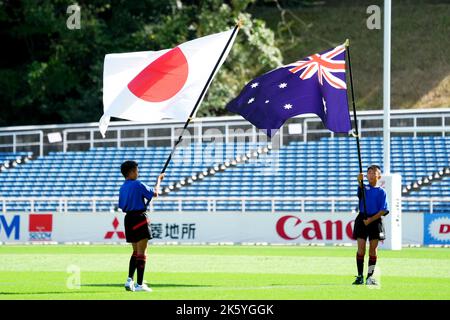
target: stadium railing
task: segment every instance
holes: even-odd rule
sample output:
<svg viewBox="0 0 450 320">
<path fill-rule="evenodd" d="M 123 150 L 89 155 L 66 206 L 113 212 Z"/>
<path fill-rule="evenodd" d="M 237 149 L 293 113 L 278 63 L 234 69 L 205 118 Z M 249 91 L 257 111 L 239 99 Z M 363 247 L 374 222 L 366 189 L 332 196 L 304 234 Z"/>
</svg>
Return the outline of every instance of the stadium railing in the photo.
<svg viewBox="0 0 450 320">
<path fill-rule="evenodd" d="M 15 151 L 32 151 L 35 155 L 42 156 L 52 151 L 84 151 L 97 147 L 133 147 L 161 146 L 172 147 L 183 127 L 183 123 L 165 120 L 155 124 L 138 124 L 128 121 L 117 121 L 110 124 L 106 139 L 101 138 L 98 128 L 98 123 L 89 123 L 58 125 L 4 127 L 0 128 L 0 152 Z M 189 137 L 192 142 L 222 141 L 226 143 L 236 141 L 250 141 L 255 142 L 267 139 L 263 133 L 258 131 L 250 124 L 238 116 L 197 118 L 185 134 L 186 141 Z M 450 136 L 450 108 L 438 109 L 414 109 L 400 110 L 392 109 L 391 114 L 391 137 L 406 135 L 416 137 L 424 134 L 429 135 Z M 301 115 L 289 120 L 279 131 L 273 145 L 285 145 L 292 141 L 305 141 L 317 140 L 321 137 L 335 137 L 334 133 L 325 129 L 318 118 L 310 115 Z M 361 137 L 376 136 L 382 136 L 382 128 L 383 114 L 382 110 L 357 112 Z M 62 142 L 52 143 L 43 137 L 54 132 L 61 132 Z M 301 128 L 300 132 L 296 130 L 290 131 L 291 124 Z"/>
<path fill-rule="evenodd" d="M 318 210 L 321 211 L 329 211 L 333 212 L 354 211 L 358 200 L 357 197 L 225 197 L 216 196 L 212 197 L 160 197 L 149 205 L 149 212 L 155 212 L 154 206 L 160 203 L 168 203 L 173 205 L 169 211 L 183 212 L 187 202 L 196 203 L 202 202 L 207 205 L 195 211 L 213 212 L 218 211 L 218 202 L 232 203 L 235 208 L 237 202 L 240 208 L 234 211 L 249 212 L 247 208 L 252 206 L 251 203 L 259 203 L 266 202 L 270 203 L 267 210 L 258 209 L 257 211 L 273 212 L 284 211 L 283 204 L 288 203 L 291 209 L 286 211 L 292 211 L 292 208 L 299 208 L 293 210 L 300 213 L 308 212 L 307 207 L 307 203 L 331 203 L 330 209 Z M 37 212 L 41 210 L 48 211 L 48 204 L 54 203 L 56 212 L 80 212 L 80 208 L 87 212 L 103 212 L 107 211 L 112 212 L 119 211 L 117 208 L 118 197 L 0 197 L 1 212 L 5 213 L 19 210 L 8 210 L 8 207 L 15 203 L 25 203 L 22 211 Z M 436 203 L 450 203 L 450 197 L 402 197 L 402 202 L 410 202 L 427 203 L 429 208 L 429 213 L 433 213 Z M 98 210 L 100 202 L 109 203 L 110 210 Z M 340 203 L 348 204 L 348 210 L 338 209 Z M 70 206 L 70 203 L 83 203 L 88 204 L 84 207 L 76 206 Z M 39 203 L 45 203 L 43 209 L 39 209 Z M 105 207 L 104 203 L 101 207 Z"/>
</svg>

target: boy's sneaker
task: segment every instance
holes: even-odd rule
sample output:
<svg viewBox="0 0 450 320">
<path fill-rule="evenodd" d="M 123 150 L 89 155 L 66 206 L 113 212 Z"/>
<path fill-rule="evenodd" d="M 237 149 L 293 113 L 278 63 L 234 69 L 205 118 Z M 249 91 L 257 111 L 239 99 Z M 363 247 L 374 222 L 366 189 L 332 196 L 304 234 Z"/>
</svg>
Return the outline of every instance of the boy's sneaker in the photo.
<svg viewBox="0 0 450 320">
<path fill-rule="evenodd" d="M 132 278 L 127 278 L 127 280 L 125 284 L 125 287 L 126 291 L 135 291 L 135 289 L 134 282 Z"/>
<path fill-rule="evenodd" d="M 367 277 L 366 281 L 366 285 L 378 285 L 377 281 L 372 277 Z"/>
<path fill-rule="evenodd" d="M 353 285 L 363 285 L 364 283 L 364 279 L 362 275 L 358 275 L 360 276 L 356 276 L 356 278 L 354 282 L 353 281 Z"/>
<path fill-rule="evenodd" d="M 134 291 L 139 292 L 139 291 L 148 292 L 152 292 L 152 289 L 148 287 L 144 282 L 142 285 L 136 284 L 135 289 Z"/>
</svg>

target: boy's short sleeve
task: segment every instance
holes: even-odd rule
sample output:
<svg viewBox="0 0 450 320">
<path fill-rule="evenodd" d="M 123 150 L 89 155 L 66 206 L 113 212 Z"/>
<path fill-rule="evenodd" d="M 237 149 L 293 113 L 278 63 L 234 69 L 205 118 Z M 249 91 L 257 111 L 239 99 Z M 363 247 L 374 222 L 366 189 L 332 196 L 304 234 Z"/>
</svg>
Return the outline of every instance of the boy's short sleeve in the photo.
<svg viewBox="0 0 450 320">
<path fill-rule="evenodd" d="M 363 191 L 362 187 L 358 186 L 357 193 L 357 197 L 360 199 L 362 199 L 362 191 Z"/>
<path fill-rule="evenodd" d="M 141 182 L 140 185 L 143 197 L 144 197 L 149 200 L 151 200 L 154 195 L 154 190 L 145 184 Z"/>
<path fill-rule="evenodd" d="M 383 210 L 388 212 L 389 211 L 387 201 L 386 191 L 384 189 L 380 189 L 382 190 L 380 198 L 380 207 L 379 211 Z"/>
</svg>

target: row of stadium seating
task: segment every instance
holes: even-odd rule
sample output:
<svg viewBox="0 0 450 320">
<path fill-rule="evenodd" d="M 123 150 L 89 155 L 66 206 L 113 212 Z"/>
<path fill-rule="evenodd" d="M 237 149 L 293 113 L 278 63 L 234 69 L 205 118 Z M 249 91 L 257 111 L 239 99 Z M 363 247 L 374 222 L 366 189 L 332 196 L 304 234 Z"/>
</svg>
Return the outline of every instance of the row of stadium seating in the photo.
<svg viewBox="0 0 450 320">
<path fill-rule="evenodd" d="M 202 180 L 169 193 L 167 197 L 225 196 L 284 197 L 351 196 L 355 194 L 355 178 L 359 170 L 355 140 L 348 138 L 322 138 L 321 140 L 308 142 L 294 141 L 278 149 L 274 148 L 269 153 L 231 166 L 226 170 L 209 175 Z M 155 180 L 171 150 L 171 147 L 153 147 L 145 148 L 134 147 L 130 148 L 93 148 L 85 152 L 54 152 L 23 165 L 0 173 L 0 195 L 32 197 L 39 196 L 84 196 L 116 196 L 123 181 L 120 171 L 120 165 L 124 160 L 133 159 L 139 163 L 141 180 L 151 185 Z M 402 175 L 404 185 L 449 165 L 450 137 L 392 137 L 391 171 Z M 212 144 L 194 143 L 178 149 L 166 172 L 163 187 L 177 182 L 192 175 L 244 154 L 253 155 L 249 152 L 264 147 L 265 143 Z M 364 168 L 373 163 L 382 164 L 382 139 L 378 137 L 364 137 L 361 141 L 362 159 Z M 410 197 L 450 197 L 450 178 L 444 179 L 420 190 L 411 192 Z M 403 202 L 403 211 L 429 211 L 429 202 Z M 245 209 L 249 211 L 265 211 L 271 209 L 270 201 L 247 202 Z M 184 201 L 182 210 L 206 210 L 207 202 Z M 154 201 L 155 210 L 178 210 L 178 202 Z M 286 202 L 276 204 L 276 211 L 298 211 L 301 204 Z M 330 210 L 331 203 L 305 203 L 305 209 L 311 211 Z M 240 210 L 242 204 L 238 202 L 217 203 L 216 210 Z M 91 210 L 91 202 L 69 204 L 69 210 L 82 211 Z M 59 203 L 36 203 L 34 210 L 56 210 Z M 7 210 L 30 210 L 28 202 L 8 204 Z M 341 203 L 335 205 L 336 210 L 351 211 L 357 203 Z M 115 205 L 107 202 L 96 202 L 96 209 L 110 211 Z M 435 203 L 434 211 L 449 211 L 449 203 Z"/>
<path fill-rule="evenodd" d="M 15 162 L 20 162 L 25 158 L 31 158 L 32 156 L 32 152 L 0 152 L 0 165 L 3 164 L 8 164 L 6 163 L 17 161 Z"/>
</svg>

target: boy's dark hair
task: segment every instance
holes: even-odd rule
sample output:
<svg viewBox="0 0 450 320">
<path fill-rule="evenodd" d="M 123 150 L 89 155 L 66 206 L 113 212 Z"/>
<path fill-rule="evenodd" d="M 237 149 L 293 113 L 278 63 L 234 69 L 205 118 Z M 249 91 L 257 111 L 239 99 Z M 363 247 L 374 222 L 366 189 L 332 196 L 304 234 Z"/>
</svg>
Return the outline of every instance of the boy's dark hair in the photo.
<svg viewBox="0 0 450 320">
<path fill-rule="evenodd" d="M 380 166 L 373 164 L 374 165 L 370 165 L 367 169 L 367 171 L 372 170 L 370 169 L 375 170 L 379 170 L 381 173 L 381 169 Z"/>
<path fill-rule="evenodd" d="M 125 179 L 126 178 L 127 178 L 130 172 L 133 170 L 138 167 L 138 163 L 134 161 L 130 161 L 130 160 L 122 163 L 121 168 L 121 172 Z"/>
</svg>

